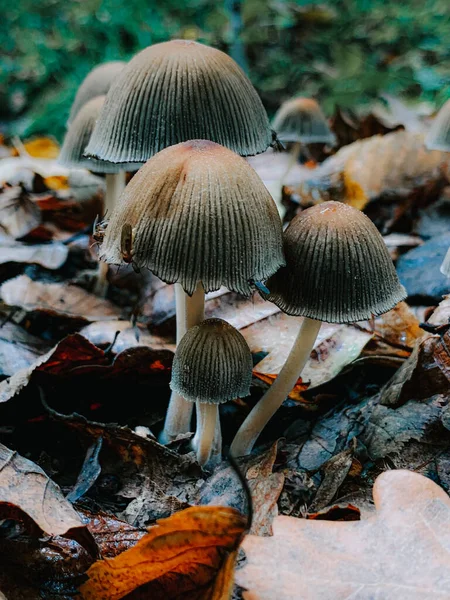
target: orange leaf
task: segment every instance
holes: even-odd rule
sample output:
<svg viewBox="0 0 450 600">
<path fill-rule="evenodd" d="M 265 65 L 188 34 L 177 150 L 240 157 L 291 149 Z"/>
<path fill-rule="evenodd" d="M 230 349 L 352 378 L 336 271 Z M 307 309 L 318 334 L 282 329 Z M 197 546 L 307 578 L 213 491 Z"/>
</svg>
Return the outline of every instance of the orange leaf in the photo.
<svg viewBox="0 0 450 600">
<path fill-rule="evenodd" d="M 289 398 L 295 401 L 301 402 L 305 402 L 305 399 L 301 395 L 302 392 L 308 389 L 309 385 L 308 383 L 303 383 L 302 378 L 299 378 L 296 384 L 292 390 L 289 394 Z M 273 374 L 268 374 L 259 372 L 254 370 L 253 375 L 267 384 L 272 385 L 276 379 L 277 375 Z"/>
<path fill-rule="evenodd" d="M 88 581 L 81 586 L 80 591 L 84 600 L 118 600 L 144 584 L 147 598 L 163 598 L 167 600 L 178 598 L 189 599 L 227 600 L 230 596 L 233 583 L 234 565 L 238 547 L 246 528 L 246 518 L 233 508 L 212 506 L 195 506 L 179 512 L 166 519 L 159 520 L 136 545 L 113 559 L 98 561 L 91 566 L 88 572 Z"/>
<path fill-rule="evenodd" d="M 36 158 L 55 159 L 58 157 L 60 149 L 58 144 L 54 139 L 47 137 L 38 137 L 24 144 L 25 149 L 29 155 Z M 16 150 L 13 154 L 17 154 Z"/>
<path fill-rule="evenodd" d="M 54 190 L 69 189 L 68 178 L 69 177 L 60 175 L 58 176 L 54 175 L 56 176 L 51 176 L 44 178 L 44 182 L 47 188 Z"/>
<path fill-rule="evenodd" d="M 344 169 L 343 174 L 343 179 L 345 191 L 345 199 L 346 203 L 360 210 L 363 210 L 367 204 L 369 199 L 366 196 L 362 187 L 358 182 L 354 181 L 348 173 L 346 169 Z"/>
</svg>

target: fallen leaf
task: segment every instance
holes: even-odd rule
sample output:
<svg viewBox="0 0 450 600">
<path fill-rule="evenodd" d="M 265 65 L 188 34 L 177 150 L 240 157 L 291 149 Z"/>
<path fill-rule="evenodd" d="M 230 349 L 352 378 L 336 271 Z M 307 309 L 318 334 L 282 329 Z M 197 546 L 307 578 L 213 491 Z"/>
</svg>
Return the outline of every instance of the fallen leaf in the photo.
<svg viewBox="0 0 450 600">
<path fill-rule="evenodd" d="M 54 159 L 58 158 L 60 148 L 57 142 L 53 138 L 45 137 L 38 137 L 24 143 L 23 147 L 27 154 L 35 158 Z M 19 150 L 13 151 L 13 155 L 19 155 Z"/>
<path fill-rule="evenodd" d="M 30 334 L 23 328 L 11 322 L 8 322 L 0 327 L 0 375 L 10 376 L 23 369 L 27 368 L 37 359 L 49 351 L 49 344 L 37 337 Z"/>
<path fill-rule="evenodd" d="M 4 188 L 0 195 L 0 228 L 7 232 L 12 238 L 20 238 L 26 235 L 40 224 L 41 220 L 41 213 L 36 203 L 32 200 L 27 192 L 20 186 Z"/>
<path fill-rule="evenodd" d="M 16 243 L 6 244 L 0 243 L 0 264 L 9 262 L 38 264 L 48 269 L 59 269 L 67 260 L 69 250 L 67 246 L 60 243 L 54 242 L 50 244 L 36 244 L 32 245 Z"/>
<path fill-rule="evenodd" d="M 282 516 L 274 521 L 274 536 L 270 538 L 247 536 L 242 544 L 248 560 L 236 573 L 237 583 L 249 591 L 244 593 L 244 598 L 256 600 L 291 600 L 299 598 L 319 600 L 344 600 L 350 597 L 361 598 L 382 598 L 386 600 L 421 600 L 425 598 L 448 598 L 450 558 L 448 550 L 450 546 L 450 501 L 446 493 L 432 481 L 418 474 L 408 471 L 387 471 L 377 478 L 373 492 L 377 512 L 374 517 L 356 522 L 346 523 L 299 519 Z"/>
<path fill-rule="evenodd" d="M 233 583 L 233 573 L 237 550 L 246 527 L 246 519 L 238 511 L 229 507 L 190 507 L 157 523 L 133 548 L 124 552 L 114 559 L 96 562 L 88 571 L 89 580 L 79 588 L 85 600 L 118 600 L 144 584 L 146 597 L 152 598 L 163 597 L 168 599 L 185 598 L 220 600 L 229 600 Z"/>
<path fill-rule="evenodd" d="M 118 354 L 133 347 L 142 346 L 146 346 L 155 349 L 166 349 L 175 352 L 175 344 L 171 342 L 166 338 L 150 334 L 144 326 L 138 324 L 133 328 L 129 321 L 111 320 L 91 323 L 80 330 L 80 334 L 97 346 L 113 344 L 111 351 Z"/>
<path fill-rule="evenodd" d="M 334 456 L 321 467 L 324 474 L 323 480 L 312 503 L 308 508 L 308 512 L 316 512 L 323 509 L 329 505 L 341 486 L 350 470 L 353 458 L 354 448 L 349 448 Z"/>
<path fill-rule="evenodd" d="M 49 189 L 56 190 L 70 189 L 69 183 L 68 176 L 58 175 L 56 176 L 51 176 L 44 178 L 44 183 Z"/>
<path fill-rule="evenodd" d="M 65 535 L 72 529 L 84 528 L 84 524 L 70 503 L 63 496 L 59 488 L 45 473 L 39 466 L 15 452 L 0 443 L 0 511 L 3 518 L 8 518 L 14 508 L 18 509 L 45 533 L 49 535 Z"/>
<path fill-rule="evenodd" d="M 109 320 L 120 315 L 120 309 L 107 300 L 101 299 L 79 287 L 70 285 L 66 283 L 46 283 L 34 281 L 24 274 L 4 282 L 0 288 L 0 297 L 8 306 L 17 306 L 29 312 L 36 311 L 43 311 L 66 317 L 89 321 Z"/>
</svg>

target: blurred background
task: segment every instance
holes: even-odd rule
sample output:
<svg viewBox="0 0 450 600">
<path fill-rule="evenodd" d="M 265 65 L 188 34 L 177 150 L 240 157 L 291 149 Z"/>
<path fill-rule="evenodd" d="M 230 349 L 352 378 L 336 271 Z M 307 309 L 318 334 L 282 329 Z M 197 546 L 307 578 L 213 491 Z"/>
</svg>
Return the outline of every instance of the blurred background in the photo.
<svg viewBox="0 0 450 600">
<path fill-rule="evenodd" d="M 281 102 L 294 95 L 312 96 L 318 99 L 328 116 L 337 108 L 363 110 L 386 93 L 424 103 L 424 110 L 432 112 L 450 96 L 450 6 L 448 0 L 413 0 L 389 3 L 384 0 L 330 0 L 326 2 L 310 2 L 279 0 L 41 0 L 19 0 L 3 3 L 0 25 L 0 128 L 3 133 L 23 136 L 51 133 L 61 141 L 70 106 L 78 86 L 89 71 L 98 63 L 118 59 L 126 60 L 141 49 L 151 44 L 175 38 L 194 39 L 217 47 L 232 55 L 246 71 L 260 94 L 271 118 Z"/>
</svg>

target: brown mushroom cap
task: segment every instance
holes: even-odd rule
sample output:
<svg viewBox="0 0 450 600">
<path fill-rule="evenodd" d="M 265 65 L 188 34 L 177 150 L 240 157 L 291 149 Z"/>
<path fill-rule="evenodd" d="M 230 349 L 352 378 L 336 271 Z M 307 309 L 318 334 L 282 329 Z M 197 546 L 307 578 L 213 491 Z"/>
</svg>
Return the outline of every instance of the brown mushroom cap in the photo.
<svg viewBox="0 0 450 600">
<path fill-rule="evenodd" d="M 431 150 L 438 150 L 446 152 L 450 152 L 450 98 L 441 108 L 433 121 L 430 129 L 425 139 L 425 146 Z"/>
<path fill-rule="evenodd" d="M 209 139 L 229 148 L 243 156 L 256 154 L 265 151 L 271 142 L 271 132 L 266 112 L 256 91 L 242 70 L 229 56 L 218 50 L 193 41 L 175 40 L 148 47 L 135 56 L 112 85 L 87 150 L 88 155 L 114 162 L 143 162 L 164 148 L 190 139 Z"/>
<path fill-rule="evenodd" d="M 85 78 L 79 87 L 70 111 L 68 122 L 69 125 L 78 113 L 82 106 L 94 97 L 105 95 L 108 91 L 112 83 L 117 77 L 124 67 L 126 63 L 123 61 L 113 61 L 101 64 L 92 69 Z"/>
<path fill-rule="evenodd" d="M 266 297 L 290 315 L 303 316 L 326 322 L 339 323 L 354 322 L 387 312 L 406 297 L 406 292 L 398 279 L 394 266 L 382 237 L 370 219 L 360 211 L 346 204 L 330 201 L 307 209 L 294 218 L 284 233 L 284 247 L 286 259 L 286 267 L 281 268 L 266 284 L 271 293 Z"/>
<path fill-rule="evenodd" d="M 171 389 L 187 400 L 218 404 L 249 395 L 252 373 L 252 358 L 250 350 L 242 334 L 232 326 L 224 320 L 213 318 L 204 321 L 191 329 L 186 333 L 177 347 L 172 367 Z"/>
<path fill-rule="evenodd" d="M 195 140 L 169 147 L 157 154 L 142 167 L 127 186 L 118 206 L 112 215 L 99 256 L 108 263 L 119 264 L 123 261 L 120 245 L 122 226 L 130 224 L 133 232 L 133 263 L 138 267 L 147 267 L 164 281 L 170 283 L 179 282 L 188 294 L 192 295 L 198 282 L 202 283 L 206 292 L 218 289 L 223 285 L 246 296 L 252 293 L 251 280 L 263 281 L 284 264 L 282 248 L 282 226 L 274 201 L 258 176 L 245 160 L 229 150 L 213 142 L 202 140 Z"/>
<path fill-rule="evenodd" d="M 314 99 L 300 97 L 289 100 L 283 103 L 275 115 L 272 126 L 280 140 L 286 142 L 301 142 L 306 144 L 315 143 L 334 144 L 336 140 L 335 136 L 330 129 L 326 119 L 318 103 Z"/>
<path fill-rule="evenodd" d="M 123 170 L 127 170 L 127 166 L 108 162 L 92 158 L 87 158 L 83 153 L 88 143 L 105 98 L 104 95 L 93 98 L 85 103 L 81 108 L 69 126 L 58 158 L 59 163 L 68 167 L 77 168 L 85 168 L 94 172 L 105 173 L 116 173 Z M 128 170 L 136 170 L 138 166 L 133 164 Z"/>
</svg>

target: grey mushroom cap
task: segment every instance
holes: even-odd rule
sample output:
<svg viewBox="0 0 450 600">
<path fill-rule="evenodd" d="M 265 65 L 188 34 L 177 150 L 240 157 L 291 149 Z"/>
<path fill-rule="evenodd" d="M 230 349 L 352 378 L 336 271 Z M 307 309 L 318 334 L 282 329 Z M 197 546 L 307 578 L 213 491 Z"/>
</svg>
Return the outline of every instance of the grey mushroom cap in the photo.
<svg viewBox="0 0 450 600">
<path fill-rule="evenodd" d="M 446 152 L 450 152 L 450 98 L 441 108 L 432 123 L 429 131 L 425 139 L 425 146 L 431 150 L 438 150 Z"/>
<path fill-rule="evenodd" d="M 283 142 L 320 143 L 333 145 L 336 143 L 336 139 L 327 122 L 326 118 L 319 105 L 315 100 L 308 98 L 294 98 L 283 103 L 275 115 L 272 126 L 276 132 L 279 139 Z"/>
<path fill-rule="evenodd" d="M 123 260 L 121 246 L 122 229 L 126 225 L 132 228 L 132 258 L 134 266 L 147 268 L 165 282 L 179 283 L 190 296 L 200 281 L 207 292 L 219 289 L 222 285 L 235 292 L 248 296 L 254 291 L 253 282 L 264 281 L 285 263 L 282 246 L 282 224 L 275 204 L 267 189 L 256 173 L 244 159 L 226 148 L 208 140 L 195 140 L 168 147 L 150 159 L 138 172 L 127 186 L 109 222 L 100 251 L 100 258 L 109 264 L 121 264 Z"/>
<path fill-rule="evenodd" d="M 240 332 L 224 320 L 212 318 L 204 321 L 191 329 L 186 333 L 177 347 L 172 367 L 171 389 L 188 401 L 218 404 L 249 395 L 252 375 L 252 359 L 251 352 L 244 338 Z"/>
<path fill-rule="evenodd" d="M 221 51 L 196 42 L 184 40 L 173 40 L 148 47 L 136 55 L 119 75 L 111 88 L 87 149 L 89 155 L 113 162 L 143 162 L 164 148 L 190 139 L 209 139 L 229 148 L 242 156 L 258 154 L 266 150 L 272 139 L 268 118 L 260 98 L 250 81 L 234 60 Z"/>
<path fill-rule="evenodd" d="M 360 211 L 346 204 L 330 201 L 307 209 L 294 218 L 284 233 L 284 248 L 287 264 L 266 282 L 271 294 L 264 296 L 288 314 L 333 323 L 345 323 L 363 320 L 385 313 L 406 297 L 406 291 L 400 283 L 391 258 L 382 237 L 370 219 Z"/>
<path fill-rule="evenodd" d="M 85 78 L 79 87 L 70 111 L 68 121 L 68 125 L 72 122 L 84 104 L 95 97 L 105 95 L 108 91 L 113 81 L 114 81 L 127 63 L 123 61 L 111 61 L 99 65 L 92 69 Z"/>
<path fill-rule="evenodd" d="M 117 173 L 121 171 L 134 171 L 138 169 L 140 165 L 134 163 L 128 164 L 117 164 L 87 157 L 83 154 L 88 143 L 106 96 L 98 96 L 88 101 L 80 110 L 70 125 L 66 133 L 60 153 L 58 157 L 58 163 L 70 168 L 84 168 L 99 173 Z"/>
</svg>

